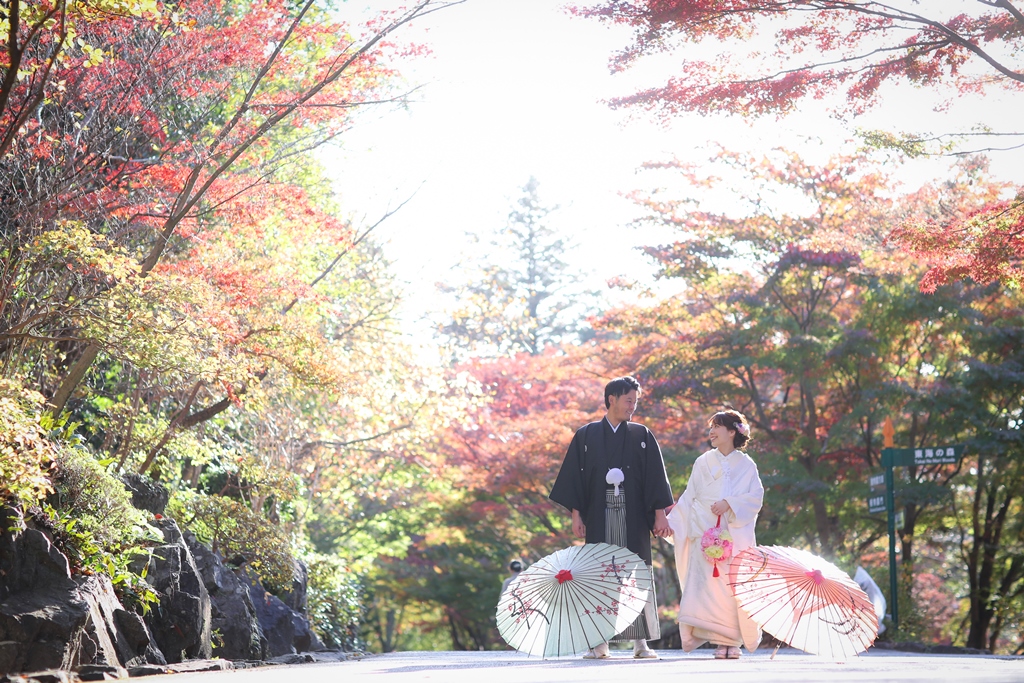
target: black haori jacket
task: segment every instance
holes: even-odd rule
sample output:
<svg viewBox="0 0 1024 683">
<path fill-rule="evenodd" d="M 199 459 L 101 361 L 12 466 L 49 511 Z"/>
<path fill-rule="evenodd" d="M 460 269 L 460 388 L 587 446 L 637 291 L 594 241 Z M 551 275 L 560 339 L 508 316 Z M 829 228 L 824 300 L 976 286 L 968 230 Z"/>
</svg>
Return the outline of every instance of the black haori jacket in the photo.
<svg viewBox="0 0 1024 683">
<path fill-rule="evenodd" d="M 586 543 L 605 543 L 605 523 L 606 477 L 610 468 L 619 467 L 624 473 L 624 481 L 621 485 L 625 492 L 627 537 L 627 548 L 651 564 L 651 531 L 654 525 L 655 511 L 672 505 L 674 501 L 660 448 L 654 436 L 643 424 L 626 422 L 625 442 L 614 433 L 606 418 L 580 428 L 574 435 L 549 496 L 551 500 L 570 510 L 579 510 L 586 528 Z"/>
</svg>

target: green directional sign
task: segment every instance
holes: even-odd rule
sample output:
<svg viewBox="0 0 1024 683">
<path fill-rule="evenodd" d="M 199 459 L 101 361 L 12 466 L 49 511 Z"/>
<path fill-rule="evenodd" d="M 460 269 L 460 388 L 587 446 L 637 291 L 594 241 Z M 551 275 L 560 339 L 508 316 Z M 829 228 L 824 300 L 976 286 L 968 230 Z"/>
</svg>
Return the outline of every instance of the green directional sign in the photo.
<svg viewBox="0 0 1024 683">
<path fill-rule="evenodd" d="M 882 450 L 883 466 L 891 467 L 932 465 L 939 464 L 956 464 L 962 458 L 964 447 L 961 443 L 957 445 L 943 446 L 931 448 L 887 448 Z"/>
</svg>

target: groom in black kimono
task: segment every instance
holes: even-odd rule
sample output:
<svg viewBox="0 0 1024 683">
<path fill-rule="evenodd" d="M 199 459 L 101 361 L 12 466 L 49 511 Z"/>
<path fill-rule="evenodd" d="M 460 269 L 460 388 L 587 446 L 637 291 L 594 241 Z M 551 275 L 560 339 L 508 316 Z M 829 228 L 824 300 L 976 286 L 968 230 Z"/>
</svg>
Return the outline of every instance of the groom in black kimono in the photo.
<svg viewBox="0 0 1024 683">
<path fill-rule="evenodd" d="M 606 417 L 581 428 L 575 433 L 550 494 L 550 499 L 571 511 L 574 534 L 590 543 L 615 542 L 640 556 L 650 566 L 652 561 L 651 536 L 668 537 L 671 533 L 665 511 L 674 501 L 660 448 L 653 434 L 645 426 L 627 421 L 635 411 L 641 387 L 632 376 L 614 379 L 605 388 Z M 645 612 L 620 636 L 634 640 L 634 657 L 639 658 L 657 658 L 645 640 L 661 638 L 652 583 L 651 598 Z M 625 475 L 620 487 L 625 501 L 619 500 L 617 512 L 608 515 L 609 506 L 615 506 L 614 487 L 608 483 L 608 473 L 616 467 Z M 610 656 L 606 642 L 587 653 L 586 658 L 605 658 Z M 613 528 L 606 528 L 606 518 L 612 521 Z"/>
</svg>

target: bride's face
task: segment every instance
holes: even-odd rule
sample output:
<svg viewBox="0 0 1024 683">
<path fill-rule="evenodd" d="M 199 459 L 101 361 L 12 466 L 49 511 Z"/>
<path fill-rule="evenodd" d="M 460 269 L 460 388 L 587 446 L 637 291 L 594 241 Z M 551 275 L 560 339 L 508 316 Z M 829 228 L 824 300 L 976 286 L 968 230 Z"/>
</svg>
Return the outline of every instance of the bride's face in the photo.
<svg viewBox="0 0 1024 683">
<path fill-rule="evenodd" d="M 727 454 L 734 449 L 734 444 L 735 430 L 730 430 L 722 425 L 714 425 L 709 428 L 708 436 L 711 446 L 717 449 L 724 454 Z"/>
</svg>

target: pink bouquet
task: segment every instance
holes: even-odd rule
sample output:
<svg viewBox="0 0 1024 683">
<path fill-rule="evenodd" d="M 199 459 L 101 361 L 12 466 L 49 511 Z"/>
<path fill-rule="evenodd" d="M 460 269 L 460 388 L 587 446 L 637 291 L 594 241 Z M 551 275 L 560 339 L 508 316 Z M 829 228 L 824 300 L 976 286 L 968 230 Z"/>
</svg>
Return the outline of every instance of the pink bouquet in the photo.
<svg viewBox="0 0 1024 683">
<path fill-rule="evenodd" d="M 705 558 L 714 565 L 713 576 L 717 577 L 721 576 L 716 563 L 729 559 L 732 554 L 733 548 L 732 537 L 727 528 L 721 528 L 721 518 L 719 514 L 716 526 L 705 531 L 701 540 L 701 547 Z"/>
</svg>

